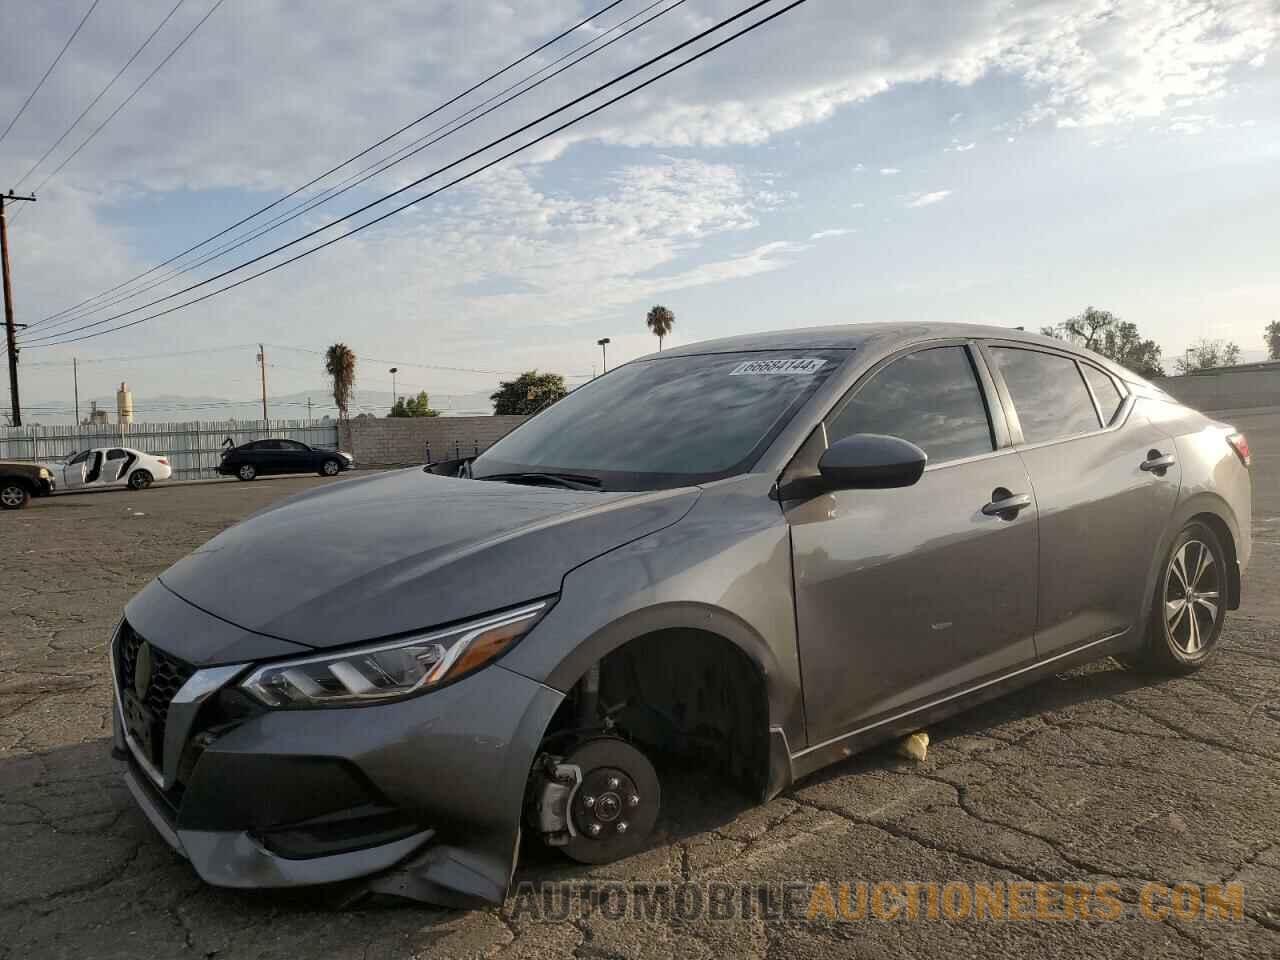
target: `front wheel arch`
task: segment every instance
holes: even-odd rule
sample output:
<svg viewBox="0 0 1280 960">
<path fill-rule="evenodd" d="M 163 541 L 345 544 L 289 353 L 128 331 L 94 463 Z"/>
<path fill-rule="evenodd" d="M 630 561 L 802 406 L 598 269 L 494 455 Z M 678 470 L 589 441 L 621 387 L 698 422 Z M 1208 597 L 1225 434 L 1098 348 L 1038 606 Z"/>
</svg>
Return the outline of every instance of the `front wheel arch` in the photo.
<svg viewBox="0 0 1280 960">
<path fill-rule="evenodd" d="M 720 749 L 708 750 L 705 759 L 759 799 L 774 796 L 789 783 L 789 761 L 785 737 L 775 737 L 769 723 L 769 704 L 766 672 L 741 646 L 719 633 L 695 627 L 669 627 L 638 634 L 615 645 L 568 685 L 569 693 L 549 724 L 543 739 L 583 726 L 582 708 L 587 678 L 599 668 L 599 713 L 629 733 L 648 752 L 688 754 L 718 742 Z"/>
</svg>

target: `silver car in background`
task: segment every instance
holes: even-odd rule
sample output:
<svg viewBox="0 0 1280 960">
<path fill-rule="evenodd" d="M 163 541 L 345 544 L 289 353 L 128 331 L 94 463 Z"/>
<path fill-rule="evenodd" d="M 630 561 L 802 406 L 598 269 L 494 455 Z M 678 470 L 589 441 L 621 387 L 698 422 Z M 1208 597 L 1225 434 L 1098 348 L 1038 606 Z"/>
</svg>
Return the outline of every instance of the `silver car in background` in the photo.
<svg viewBox="0 0 1280 960">
<path fill-rule="evenodd" d="M 645 848 L 661 812 L 662 769 L 672 755 L 711 765 L 755 799 L 770 798 L 819 767 L 1070 666 L 1110 655 L 1143 670 L 1191 671 L 1212 655 L 1250 554 L 1250 462 L 1246 440 L 1101 357 L 1035 334 L 966 325 L 863 324 L 743 336 L 670 350 L 615 368 L 528 421 L 478 458 L 337 483 L 282 502 L 226 531 L 164 573 L 130 602 L 112 643 L 116 749 L 130 790 L 158 830 L 208 883 L 239 888 L 333 884 L 452 905 L 502 900 L 524 835 L 586 863 L 615 860 Z"/>
</svg>

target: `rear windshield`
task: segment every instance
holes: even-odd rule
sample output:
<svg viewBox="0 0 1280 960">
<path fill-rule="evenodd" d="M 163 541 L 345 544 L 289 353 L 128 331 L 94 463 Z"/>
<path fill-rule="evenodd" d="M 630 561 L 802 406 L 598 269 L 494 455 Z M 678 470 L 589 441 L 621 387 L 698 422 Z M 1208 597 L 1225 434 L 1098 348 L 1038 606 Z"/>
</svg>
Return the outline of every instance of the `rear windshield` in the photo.
<svg viewBox="0 0 1280 960">
<path fill-rule="evenodd" d="M 659 358 L 629 363 L 587 383 L 498 442 L 472 463 L 472 477 L 518 472 L 551 472 L 583 475 L 599 479 L 603 489 L 655 489 L 719 479 L 749 470 L 786 423 L 851 352 L 838 350 L 772 351 Z"/>
</svg>

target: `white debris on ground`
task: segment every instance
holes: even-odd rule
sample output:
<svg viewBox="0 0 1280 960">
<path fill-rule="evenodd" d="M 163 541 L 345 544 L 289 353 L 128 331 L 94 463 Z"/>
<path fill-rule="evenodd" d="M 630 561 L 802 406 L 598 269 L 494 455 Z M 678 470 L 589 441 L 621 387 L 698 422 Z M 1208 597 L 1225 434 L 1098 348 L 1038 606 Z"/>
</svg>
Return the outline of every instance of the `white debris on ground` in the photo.
<svg viewBox="0 0 1280 960">
<path fill-rule="evenodd" d="M 929 734 L 925 731 L 919 731 L 902 739 L 898 745 L 897 752 L 899 756 L 919 762 L 926 760 L 929 743 Z"/>
</svg>

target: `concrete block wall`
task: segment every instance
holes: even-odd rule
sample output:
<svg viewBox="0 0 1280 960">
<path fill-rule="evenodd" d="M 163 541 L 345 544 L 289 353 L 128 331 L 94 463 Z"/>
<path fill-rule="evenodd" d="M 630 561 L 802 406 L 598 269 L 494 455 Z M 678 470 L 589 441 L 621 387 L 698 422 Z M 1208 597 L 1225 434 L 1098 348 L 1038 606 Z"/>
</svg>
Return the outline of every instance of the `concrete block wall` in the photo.
<svg viewBox="0 0 1280 960">
<path fill-rule="evenodd" d="M 1268 369 L 1246 369 L 1157 379 L 1153 382 L 1184 404 L 1201 411 L 1239 409 L 1280 405 L 1280 367 Z"/>
<path fill-rule="evenodd" d="M 351 420 L 340 427 L 340 449 L 352 453 L 358 467 L 398 467 L 427 463 L 429 444 L 431 460 L 440 460 L 482 452 L 524 420 L 524 416 L 478 416 L 472 417 L 399 418 L 360 418 Z"/>
</svg>

